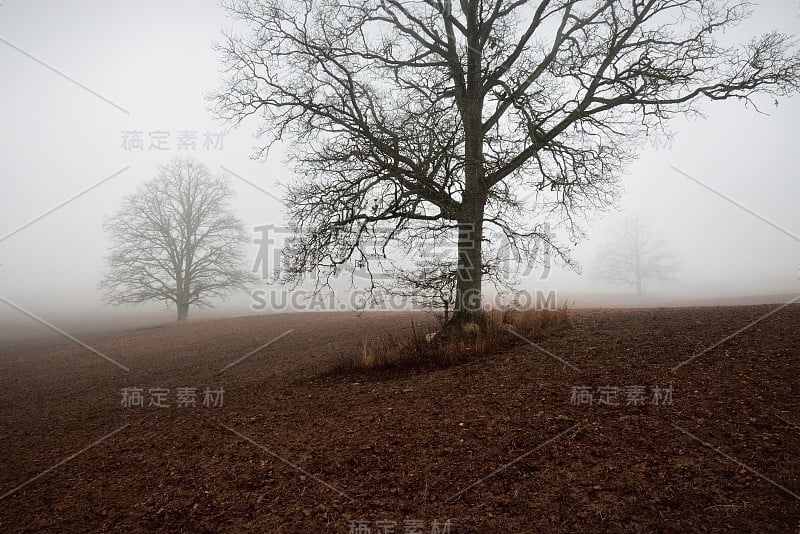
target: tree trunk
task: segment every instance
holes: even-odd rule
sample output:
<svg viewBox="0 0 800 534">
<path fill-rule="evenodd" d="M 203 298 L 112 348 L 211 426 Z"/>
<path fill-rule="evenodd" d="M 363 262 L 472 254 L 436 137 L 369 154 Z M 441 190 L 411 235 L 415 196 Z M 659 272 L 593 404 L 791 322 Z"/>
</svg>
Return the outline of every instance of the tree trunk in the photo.
<svg viewBox="0 0 800 534">
<path fill-rule="evenodd" d="M 483 314 L 481 294 L 482 286 L 482 242 L 483 220 L 485 205 L 485 196 L 469 195 L 465 193 L 463 201 L 463 210 L 462 217 L 459 221 L 458 252 L 458 277 L 456 289 L 456 298 L 453 321 L 457 323 L 472 322 L 482 323 Z"/>
<path fill-rule="evenodd" d="M 178 320 L 187 320 L 188 318 L 189 304 L 187 303 L 180 302 L 177 304 L 178 314 Z"/>
<path fill-rule="evenodd" d="M 483 129 L 483 100 L 485 95 L 483 84 L 481 29 L 476 2 L 468 2 L 466 11 L 467 23 L 467 58 L 465 91 L 459 102 L 464 130 L 464 187 L 458 220 L 458 274 L 455 309 L 452 322 L 457 325 L 468 322 L 484 323 L 481 295 L 482 283 L 482 246 L 483 220 L 488 191 L 485 181 L 484 150 L 485 133 Z"/>
<path fill-rule="evenodd" d="M 191 260 L 185 260 L 185 265 L 183 268 L 179 269 L 176 277 L 177 287 L 177 298 L 176 302 L 178 310 L 178 319 L 179 321 L 188 319 L 189 301 L 189 290 L 188 292 L 189 282 L 188 273 Z M 184 260 L 181 260 L 181 264 L 184 265 Z"/>
</svg>

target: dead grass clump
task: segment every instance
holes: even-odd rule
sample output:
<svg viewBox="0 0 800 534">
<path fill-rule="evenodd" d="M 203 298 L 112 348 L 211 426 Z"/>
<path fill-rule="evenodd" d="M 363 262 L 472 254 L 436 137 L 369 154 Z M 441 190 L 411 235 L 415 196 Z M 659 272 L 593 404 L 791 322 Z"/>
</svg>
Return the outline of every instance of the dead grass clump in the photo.
<svg viewBox="0 0 800 534">
<path fill-rule="evenodd" d="M 398 370 L 420 368 L 437 368 L 446 367 L 525 343 L 523 338 L 539 341 L 569 327 L 571 312 L 567 303 L 563 303 L 556 309 L 520 309 L 492 310 L 486 313 L 481 324 L 472 322 L 459 325 L 445 325 L 439 332 L 422 332 L 412 323 L 412 335 L 408 337 L 387 336 L 379 340 L 364 340 L 360 349 L 356 354 L 340 363 L 332 372 L 344 372 Z"/>
<path fill-rule="evenodd" d="M 516 332 L 532 340 L 541 340 L 552 334 L 569 327 L 571 319 L 571 309 L 565 301 L 555 309 L 535 309 L 517 310 L 511 309 L 503 311 L 501 324 L 511 324 Z"/>
</svg>

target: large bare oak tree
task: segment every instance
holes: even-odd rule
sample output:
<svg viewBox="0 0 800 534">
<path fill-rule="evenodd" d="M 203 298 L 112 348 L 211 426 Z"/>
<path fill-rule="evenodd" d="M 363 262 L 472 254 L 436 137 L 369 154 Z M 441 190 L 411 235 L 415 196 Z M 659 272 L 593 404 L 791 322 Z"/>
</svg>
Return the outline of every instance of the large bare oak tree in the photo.
<svg viewBox="0 0 800 534">
<path fill-rule="evenodd" d="M 108 260 L 108 270 L 99 286 L 105 290 L 105 301 L 114 304 L 136 304 L 152 301 L 166 301 L 175 303 L 179 320 L 187 319 L 190 306 L 211 306 L 212 301 L 235 289 L 246 289 L 253 281 L 253 276 L 244 266 L 244 245 L 249 240 L 243 225 L 228 205 L 233 193 L 226 178 L 211 175 L 204 165 L 188 160 L 175 160 L 161 167 L 158 177 L 143 184 L 136 192 L 125 199 L 120 209 L 104 224 L 113 244 Z"/>
<path fill-rule="evenodd" d="M 647 135 L 660 131 L 675 114 L 697 114 L 700 101 L 738 98 L 758 106 L 757 96 L 779 97 L 798 91 L 800 57 L 791 37 L 775 31 L 734 46 L 720 40 L 727 31 L 749 17 L 749 3 L 708 0 L 286 0 L 231 0 L 225 5 L 238 23 L 219 47 L 226 72 L 224 85 L 213 98 L 219 115 L 237 124 L 254 115 L 260 123 L 262 157 L 274 141 L 285 142 L 299 179 L 287 189 L 290 221 L 300 235 L 284 257 L 283 280 L 296 282 L 312 272 L 324 281 L 346 262 L 369 260 L 377 251 L 365 249 L 365 238 L 377 224 L 389 228 L 388 238 L 407 253 L 448 232 L 458 237 L 456 319 L 473 319 L 479 311 L 487 227 L 500 231 L 523 260 L 531 253 L 531 243 L 546 238 L 541 226 L 549 218 L 553 228 L 567 229 L 571 241 L 582 236 L 580 224 L 589 210 L 606 207 L 617 198 L 617 181 Z M 566 258 L 567 248 L 553 246 L 553 252 Z"/>
</svg>

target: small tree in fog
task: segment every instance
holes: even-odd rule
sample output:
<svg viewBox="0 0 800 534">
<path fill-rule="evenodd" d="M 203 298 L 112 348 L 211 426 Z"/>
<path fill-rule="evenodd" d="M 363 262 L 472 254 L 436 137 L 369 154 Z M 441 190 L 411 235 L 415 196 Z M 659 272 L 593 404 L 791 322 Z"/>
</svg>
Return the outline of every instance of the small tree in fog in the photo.
<svg viewBox="0 0 800 534">
<path fill-rule="evenodd" d="M 105 292 L 105 301 L 112 304 L 136 304 L 152 301 L 170 301 L 176 304 L 179 320 L 187 319 L 190 306 L 210 306 L 212 301 L 235 289 L 246 289 L 252 280 L 252 275 L 243 265 L 244 253 L 243 246 L 248 240 L 243 224 L 227 204 L 234 194 L 226 178 L 211 175 L 205 166 L 192 161 L 176 160 L 161 167 L 158 177 L 145 183 L 133 194 L 125 199 L 119 211 L 104 225 L 112 241 L 111 254 L 107 257 L 108 271 L 99 285 Z"/>
<path fill-rule="evenodd" d="M 457 289 L 459 278 L 457 263 L 445 257 L 423 254 L 421 259 L 414 261 L 414 268 L 396 267 L 391 274 L 396 283 L 392 289 L 392 294 L 408 299 L 412 304 L 426 308 L 443 310 L 443 324 L 448 324 L 456 308 Z M 508 259 L 503 256 L 503 250 L 494 249 L 494 255 L 485 254 L 481 272 L 482 276 L 492 284 L 495 289 L 508 291 L 512 289 L 517 279 L 507 266 Z"/>
<path fill-rule="evenodd" d="M 645 287 L 652 282 L 662 282 L 673 278 L 678 269 L 678 263 L 665 242 L 647 220 L 638 217 L 625 220 L 617 229 L 613 238 L 602 250 L 596 260 L 596 277 L 605 281 L 635 286 L 637 295 L 641 295 Z"/>
<path fill-rule="evenodd" d="M 458 278 L 457 267 L 454 262 L 434 258 L 417 262 L 414 269 L 400 269 L 394 274 L 398 285 L 394 289 L 394 294 L 410 299 L 413 304 L 432 309 L 442 309 L 444 314 L 444 323 L 448 322 L 455 303 L 455 294 Z"/>
</svg>

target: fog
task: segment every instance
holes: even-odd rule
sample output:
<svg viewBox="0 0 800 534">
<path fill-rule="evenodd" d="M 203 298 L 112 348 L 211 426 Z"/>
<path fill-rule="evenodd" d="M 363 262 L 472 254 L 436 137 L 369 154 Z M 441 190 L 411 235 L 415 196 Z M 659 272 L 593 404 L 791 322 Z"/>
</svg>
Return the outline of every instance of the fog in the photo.
<svg viewBox="0 0 800 534">
<path fill-rule="evenodd" d="M 3 121 L 0 166 L 0 296 L 29 313 L 0 301 L 0 338 L 26 333 L 36 336 L 51 332 L 29 316 L 33 314 L 72 333 L 104 327 L 137 327 L 174 320 L 175 309 L 162 303 L 128 308 L 104 305 L 98 285 L 109 246 L 101 224 L 138 185 L 156 175 L 158 165 L 177 157 L 191 157 L 220 173 L 227 169 L 237 194 L 234 207 L 249 229 L 263 225 L 285 226 L 280 186 L 293 178 L 279 145 L 262 161 L 254 160 L 256 120 L 231 131 L 215 120 L 205 96 L 220 84 L 219 60 L 212 46 L 231 23 L 215 2 L 107 2 L 97 3 L 25 2 L 9 0 L 0 4 L 0 60 L 4 72 L 0 95 Z M 674 139 L 652 139 L 621 181 L 624 191 L 614 212 L 592 214 L 583 224 L 586 234 L 573 251 L 583 275 L 554 266 L 545 278 L 540 268 L 520 282 L 523 289 L 550 291 L 578 306 L 630 306 L 785 301 L 800 293 L 800 228 L 796 122 L 800 115 L 800 97 L 773 102 L 769 99 L 756 100 L 762 113 L 737 101 L 701 104 L 706 117 L 673 121 Z M 660 233 L 681 265 L 675 279 L 648 288 L 646 295 L 637 298 L 630 287 L 607 284 L 591 277 L 593 262 L 615 226 L 629 216 L 645 216 Z M 763 2 L 732 38 L 739 40 L 773 29 L 796 33 L 800 19 L 796 0 Z M 192 318 L 254 314 L 251 296 L 243 292 L 205 312 L 192 311 Z M 165 150 L 150 148 L 153 132 L 167 132 Z M 141 132 L 143 150 L 130 149 L 133 132 Z M 195 148 L 178 143 L 194 131 Z M 251 266 L 259 249 L 253 244 L 248 249 Z"/>
</svg>

